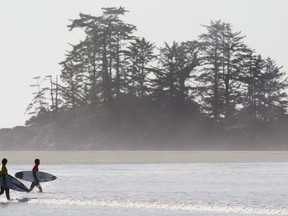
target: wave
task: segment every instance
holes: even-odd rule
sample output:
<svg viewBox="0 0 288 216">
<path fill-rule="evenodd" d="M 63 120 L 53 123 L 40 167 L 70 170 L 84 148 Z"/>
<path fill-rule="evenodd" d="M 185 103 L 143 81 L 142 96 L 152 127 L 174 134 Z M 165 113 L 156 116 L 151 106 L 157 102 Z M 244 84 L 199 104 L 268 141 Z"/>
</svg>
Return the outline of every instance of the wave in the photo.
<svg viewBox="0 0 288 216">
<path fill-rule="evenodd" d="M 245 205 L 228 204 L 202 203 L 192 203 L 182 202 L 182 203 L 162 201 L 146 201 L 116 200 L 105 200 L 93 199 L 89 200 L 77 199 L 64 199 L 56 198 L 58 199 L 51 198 L 37 199 L 31 198 L 33 199 L 28 198 L 25 202 L 34 203 L 54 205 L 65 205 L 86 206 L 90 206 L 110 208 L 125 208 L 144 209 L 167 210 L 179 211 L 198 212 L 224 213 L 228 213 L 254 215 L 256 214 L 261 215 L 288 215 L 288 209 L 285 207 L 278 207 L 270 206 L 272 207 L 262 206 L 258 206 L 254 204 L 253 206 Z"/>
</svg>

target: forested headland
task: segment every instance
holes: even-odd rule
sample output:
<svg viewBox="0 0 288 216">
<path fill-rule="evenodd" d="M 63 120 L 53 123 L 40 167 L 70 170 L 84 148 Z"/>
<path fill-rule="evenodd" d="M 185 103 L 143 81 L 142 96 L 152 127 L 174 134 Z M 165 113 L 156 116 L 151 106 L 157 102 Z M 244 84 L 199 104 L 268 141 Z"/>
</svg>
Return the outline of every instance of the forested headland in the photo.
<svg viewBox="0 0 288 216">
<path fill-rule="evenodd" d="M 135 36 L 137 27 L 122 20 L 127 12 L 123 7 L 115 8 L 103 8 L 101 16 L 83 14 L 69 23 L 68 27 L 72 35 L 74 29 L 83 31 L 85 37 L 76 44 L 71 44 L 71 49 L 59 61 L 62 69 L 57 76 L 34 77 L 33 84 L 35 91 L 34 99 L 28 106 L 27 111 L 31 116 L 26 125 L 0 130 L 0 150 L 219 150 L 287 150 L 288 127 L 287 108 L 287 73 L 271 58 L 262 56 L 244 42 L 245 38 L 240 31 L 235 31 L 230 23 L 226 23 L 220 20 L 215 20 L 203 26 L 203 33 L 196 38 L 182 42 L 166 43 L 163 34 L 163 45 L 158 47 L 143 37 Z"/>
</svg>

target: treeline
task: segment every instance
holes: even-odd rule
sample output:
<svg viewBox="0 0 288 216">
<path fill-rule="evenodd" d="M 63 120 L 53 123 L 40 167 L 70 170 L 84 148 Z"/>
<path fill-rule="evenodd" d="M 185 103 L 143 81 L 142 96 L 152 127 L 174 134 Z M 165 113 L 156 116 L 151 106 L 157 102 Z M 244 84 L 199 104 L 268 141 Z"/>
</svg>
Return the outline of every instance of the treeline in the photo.
<svg viewBox="0 0 288 216">
<path fill-rule="evenodd" d="M 157 47 L 151 42 L 135 36 L 136 26 L 124 22 L 121 18 L 127 12 L 123 7 L 116 8 L 104 8 L 101 16 L 82 14 L 68 25 L 70 30 L 79 29 L 85 33 L 85 38 L 77 44 L 73 44 L 61 64 L 62 68 L 59 82 L 57 77 L 47 76 L 50 85 L 42 86 L 41 77 L 35 77 L 37 89 L 33 100 L 27 110 L 33 115 L 26 123 L 26 127 L 0 131 L 1 148 L 14 148 L 36 149 L 186 149 L 285 149 L 287 136 L 285 128 L 288 124 L 286 112 L 287 108 L 287 82 L 284 71 L 270 58 L 264 58 L 244 43 L 244 36 L 239 32 L 235 32 L 230 24 L 219 20 L 203 26 L 203 33 L 197 39 L 183 42 L 164 43 L 163 47 Z"/>
</svg>

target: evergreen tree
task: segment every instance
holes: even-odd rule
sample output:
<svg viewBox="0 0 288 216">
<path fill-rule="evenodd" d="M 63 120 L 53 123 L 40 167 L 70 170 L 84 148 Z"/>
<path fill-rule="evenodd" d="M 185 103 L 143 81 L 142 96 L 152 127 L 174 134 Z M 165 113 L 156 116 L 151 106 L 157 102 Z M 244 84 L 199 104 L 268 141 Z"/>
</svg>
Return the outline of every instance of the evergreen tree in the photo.
<svg viewBox="0 0 288 216">
<path fill-rule="evenodd" d="M 287 93 L 284 91 L 287 87 L 287 81 L 284 77 L 285 73 L 281 71 L 281 68 L 277 66 L 275 62 L 270 57 L 263 62 L 263 66 L 259 72 L 257 79 L 254 79 L 256 88 L 255 88 L 256 112 L 257 119 L 261 120 L 265 122 L 274 121 L 280 118 L 284 115 L 287 108 Z"/>
<path fill-rule="evenodd" d="M 76 106 L 80 106 L 84 101 L 87 97 L 87 91 L 85 91 L 86 80 L 87 76 L 86 71 L 87 73 L 87 66 L 86 55 L 82 53 L 86 50 L 83 46 L 86 42 L 83 42 L 73 47 L 72 51 L 67 54 L 65 61 L 61 62 L 62 67 L 61 76 L 60 76 L 65 86 L 61 86 L 60 89 L 61 95 L 65 102 L 66 109 L 70 108 L 75 109 Z"/>
<path fill-rule="evenodd" d="M 243 60 L 243 56 L 247 55 L 248 50 L 242 40 L 244 37 L 240 35 L 240 32 L 233 32 L 231 25 L 220 21 L 211 22 L 209 26 L 205 26 L 208 32 L 199 36 L 203 47 L 201 57 L 203 61 L 203 66 L 198 77 L 197 77 L 199 93 L 202 103 L 203 111 L 215 120 L 218 121 L 222 119 L 230 120 L 234 118 L 236 114 L 236 108 L 241 102 L 241 92 L 242 88 L 239 79 L 242 73 L 241 66 Z"/>
<path fill-rule="evenodd" d="M 124 15 L 127 11 L 121 7 L 117 8 L 111 7 L 113 8 L 103 8 L 103 15 L 99 17 L 88 15 L 80 14 L 80 19 L 73 20 L 72 24 L 69 26 L 71 30 L 75 28 L 83 28 L 87 36 L 86 42 L 88 40 L 99 45 L 99 52 L 101 56 L 101 71 L 103 91 L 103 98 L 104 104 L 111 104 L 113 97 L 113 77 L 116 77 L 115 81 L 116 85 L 116 94 L 118 94 L 120 90 L 119 88 L 120 78 L 120 59 L 120 51 L 123 42 L 132 38 L 130 36 L 135 28 L 133 25 L 125 24 L 121 19 L 120 21 L 119 16 Z"/>
<path fill-rule="evenodd" d="M 258 107 L 259 102 L 257 98 L 259 98 L 259 90 L 258 92 L 259 85 L 258 85 L 261 74 L 261 70 L 263 69 L 265 63 L 260 55 L 255 55 L 253 51 L 251 50 L 249 55 L 246 57 L 247 61 L 244 62 L 241 66 L 241 70 L 244 72 L 240 78 L 240 81 L 245 84 L 245 88 L 242 92 L 243 98 L 242 102 L 243 100 L 242 106 L 243 104 L 243 110 L 242 108 L 241 113 L 242 117 L 244 114 L 244 120 L 248 120 L 249 121 L 258 119 L 257 113 Z"/>
<path fill-rule="evenodd" d="M 219 120 L 222 106 L 220 98 L 221 96 L 221 90 L 220 76 L 220 72 L 222 56 L 223 44 L 221 44 L 222 38 L 221 34 L 226 26 L 220 21 L 216 22 L 211 22 L 210 26 L 206 26 L 208 33 L 204 34 L 200 36 L 201 41 L 204 47 L 203 50 L 203 58 L 205 67 L 203 69 L 203 73 L 198 77 L 198 81 L 202 83 L 199 89 L 200 90 L 203 103 L 202 103 L 204 110 L 212 116 L 215 120 Z"/>
<path fill-rule="evenodd" d="M 148 95 L 151 91 L 149 74 L 151 74 L 151 65 L 148 65 L 157 57 L 154 53 L 154 45 L 143 38 L 141 39 L 137 39 L 133 42 L 127 48 L 126 56 L 126 60 L 128 63 L 127 68 L 126 81 L 126 85 L 128 89 L 128 93 L 142 98 L 146 95 Z"/>
<path fill-rule="evenodd" d="M 197 55 L 199 50 L 199 44 L 195 41 L 188 42 L 184 42 L 179 45 L 179 44 L 175 42 L 170 46 L 165 42 L 165 47 L 161 48 L 160 51 L 159 63 L 160 63 L 159 69 L 155 71 L 156 79 L 155 81 L 156 85 L 155 95 L 161 100 L 163 99 L 172 102 L 182 102 L 189 98 L 189 87 L 187 82 L 191 77 L 192 72 L 200 63 Z"/>
<path fill-rule="evenodd" d="M 32 93 L 35 95 L 33 98 L 31 103 L 27 106 L 26 111 L 28 113 L 31 115 L 37 114 L 41 111 L 46 110 L 50 111 L 49 103 L 47 98 L 46 95 L 48 88 L 46 87 L 42 87 L 40 83 L 41 81 L 40 82 L 41 77 L 39 76 L 32 78 L 36 80 L 36 84 L 29 85 L 32 87 L 36 87 L 36 91 Z"/>
</svg>

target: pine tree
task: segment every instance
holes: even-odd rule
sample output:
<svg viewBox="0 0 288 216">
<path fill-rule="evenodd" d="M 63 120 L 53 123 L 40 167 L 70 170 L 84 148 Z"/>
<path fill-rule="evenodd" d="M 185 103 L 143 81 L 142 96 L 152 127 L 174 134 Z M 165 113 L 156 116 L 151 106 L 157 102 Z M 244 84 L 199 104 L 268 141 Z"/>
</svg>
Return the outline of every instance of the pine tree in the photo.
<svg viewBox="0 0 288 216">
<path fill-rule="evenodd" d="M 133 42 L 127 47 L 127 51 L 125 52 L 126 56 L 126 60 L 128 63 L 127 67 L 126 80 L 126 88 L 128 88 L 128 93 L 142 98 L 147 95 L 151 92 L 151 87 L 149 87 L 150 83 L 151 83 L 150 79 L 149 74 L 151 74 L 151 65 L 148 65 L 157 57 L 154 53 L 154 48 L 155 48 L 153 44 L 145 40 L 145 38 L 137 39 Z"/>
<path fill-rule="evenodd" d="M 242 84 L 239 80 L 242 72 L 241 65 L 244 60 L 243 56 L 247 55 L 248 50 L 243 42 L 243 36 L 241 36 L 241 32 L 233 32 L 231 25 L 220 21 L 212 22 L 212 20 L 209 26 L 203 26 L 207 29 L 207 33 L 200 35 L 200 41 L 202 44 L 201 58 L 203 62 L 203 66 L 197 79 L 199 85 L 198 88 L 203 110 L 206 113 L 216 121 L 224 119 L 228 121 L 232 120 L 236 114 L 237 107 L 241 102 L 241 96 Z"/>
<path fill-rule="evenodd" d="M 155 71 L 156 79 L 156 89 L 155 93 L 157 98 L 167 100 L 171 102 L 178 102 L 182 103 L 190 97 L 189 87 L 188 83 L 187 83 L 192 76 L 193 71 L 200 63 L 197 55 L 199 51 L 199 44 L 195 41 L 188 41 L 180 44 L 175 42 L 170 46 L 165 42 L 165 47 L 161 48 L 160 51 L 159 63 L 160 63 L 158 71 Z"/>
<path fill-rule="evenodd" d="M 103 93 L 103 100 L 104 104 L 111 104 L 113 97 L 113 80 L 115 76 L 116 90 L 115 89 L 116 95 L 119 94 L 120 88 L 120 75 L 121 61 L 120 56 L 122 44 L 125 41 L 130 40 L 132 36 L 130 36 L 135 29 L 135 26 L 125 23 L 119 19 L 119 16 L 124 15 L 127 11 L 121 7 L 117 8 L 111 7 L 113 8 L 103 8 L 103 15 L 99 17 L 92 16 L 90 15 L 80 14 L 80 19 L 73 20 L 71 25 L 69 26 L 71 30 L 75 28 L 84 28 L 86 35 L 86 41 L 88 44 L 92 42 L 92 43 L 97 44 L 98 48 L 99 48 L 98 53 L 100 57 L 100 62 L 101 70 L 100 72 L 102 81 Z"/>
</svg>

